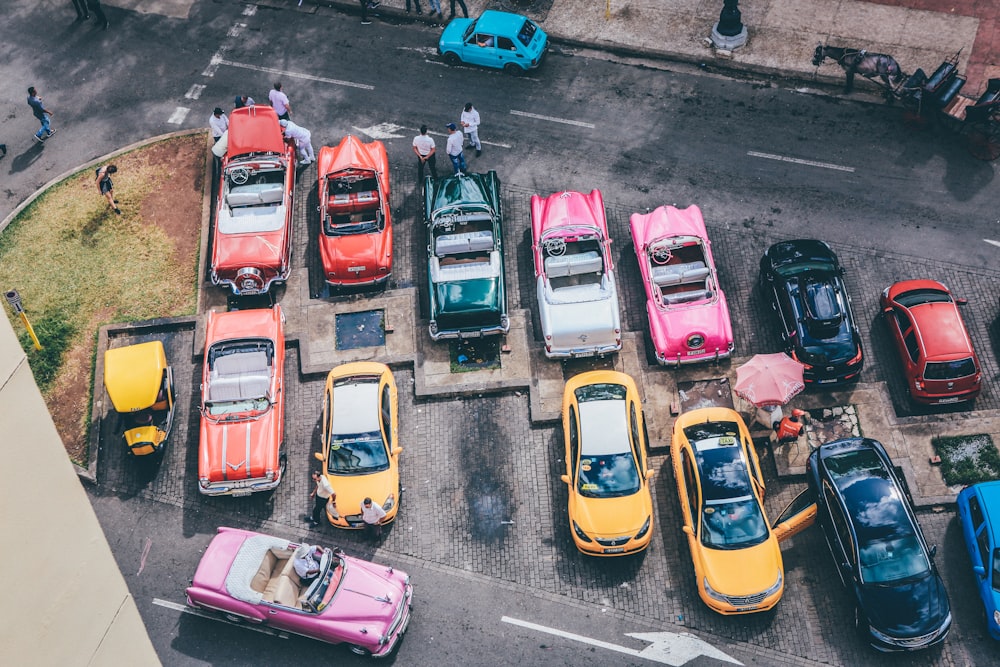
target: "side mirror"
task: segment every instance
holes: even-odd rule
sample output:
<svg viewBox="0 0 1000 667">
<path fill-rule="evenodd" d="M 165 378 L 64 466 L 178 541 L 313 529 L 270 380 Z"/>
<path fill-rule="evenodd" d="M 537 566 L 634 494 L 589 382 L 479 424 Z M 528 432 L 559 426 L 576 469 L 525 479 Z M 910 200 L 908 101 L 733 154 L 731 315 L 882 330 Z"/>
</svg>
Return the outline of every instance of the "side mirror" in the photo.
<svg viewBox="0 0 1000 667">
<path fill-rule="evenodd" d="M 986 578 L 986 572 L 983 566 L 979 565 L 973 566 L 973 570 L 979 578 Z"/>
<path fill-rule="evenodd" d="M 403 452 L 403 448 L 399 447 L 397 447 L 392 450 L 391 455 L 396 456 Z"/>
<path fill-rule="evenodd" d="M 955 298 L 954 300 L 956 304 L 962 306 L 967 305 L 968 301 L 966 298 Z"/>
<path fill-rule="evenodd" d="M 566 483 L 568 486 L 571 482 L 571 480 L 569 476 L 569 475 L 563 474 L 560 478 L 562 482 Z"/>
<path fill-rule="evenodd" d="M 655 476 L 656 472 L 655 470 L 651 469 L 647 469 L 645 473 L 645 479 L 649 480 L 650 479 Z"/>
<path fill-rule="evenodd" d="M 937 550 L 937 545 L 932 545 L 929 550 L 929 554 L 932 559 L 936 556 Z"/>
<path fill-rule="evenodd" d="M 687 525 L 683 525 L 682 528 L 682 532 L 690 536 L 691 536 L 695 535 L 691 527 Z"/>
<path fill-rule="evenodd" d="M 315 458 L 320 461 L 325 461 L 323 454 L 320 452 L 315 452 L 314 455 Z"/>
</svg>

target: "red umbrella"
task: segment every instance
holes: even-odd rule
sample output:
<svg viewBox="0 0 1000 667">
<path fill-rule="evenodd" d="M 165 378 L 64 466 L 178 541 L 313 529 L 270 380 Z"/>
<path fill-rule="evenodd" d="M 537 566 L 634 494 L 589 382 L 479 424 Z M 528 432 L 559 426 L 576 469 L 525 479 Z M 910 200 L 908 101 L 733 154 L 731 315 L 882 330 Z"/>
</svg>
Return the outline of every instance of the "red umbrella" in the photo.
<svg viewBox="0 0 1000 667">
<path fill-rule="evenodd" d="M 803 365 L 780 352 L 775 354 L 758 354 L 737 369 L 737 380 L 734 388 L 738 395 L 758 407 L 783 405 L 804 389 L 803 374 Z"/>
</svg>

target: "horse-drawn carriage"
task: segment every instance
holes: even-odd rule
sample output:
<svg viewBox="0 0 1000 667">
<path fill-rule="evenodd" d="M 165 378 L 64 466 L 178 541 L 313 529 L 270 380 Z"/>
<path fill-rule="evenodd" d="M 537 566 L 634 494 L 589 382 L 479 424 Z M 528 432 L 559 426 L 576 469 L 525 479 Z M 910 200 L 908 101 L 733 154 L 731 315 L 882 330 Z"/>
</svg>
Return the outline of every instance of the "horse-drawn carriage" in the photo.
<svg viewBox="0 0 1000 667">
<path fill-rule="evenodd" d="M 967 78 L 958 72 L 958 54 L 942 62 L 929 77 L 921 68 L 910 75 L 904 74 L 898 64 L 891 56 L 852 49 L 819 45 L 814 53 L 813 64 L 818 66 L 827 58 L 834 59 L 845 71 L 848 77 L 845 92 L 850 92 L 855 74 L 860 74 L 883 88 L 888 102 L 900 100 L 904 109 L 904 117 L 907 122 L 921 126 L 935 122 L 965 137 L 968 151 L 977 159 L 992 160 L 1000 157 L 1000 79 L 990 79 L 986 89 L 978 98 L 960 95 Z"/>
</svg>

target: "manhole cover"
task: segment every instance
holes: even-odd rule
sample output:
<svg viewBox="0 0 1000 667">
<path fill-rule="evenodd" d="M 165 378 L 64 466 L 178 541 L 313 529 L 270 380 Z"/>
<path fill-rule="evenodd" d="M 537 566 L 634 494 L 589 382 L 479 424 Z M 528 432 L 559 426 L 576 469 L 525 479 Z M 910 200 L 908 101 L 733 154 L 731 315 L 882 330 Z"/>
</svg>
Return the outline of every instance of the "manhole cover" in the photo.
<svg viewBox="0 0 1000 667">
<path fill-rule="evenodd" d="M 452 340 L 450 344 L 451 373 L 458 373 L 479 370 L 491 370 L 500 368 L 500 337 L 493 336 L 484 338 Z"/>
<path fill-rule="evenodd" d="M 384 311 L 380 310 L 335 314 L 336 349 L 341 350 L 381 346 L 385 344 L 384 318 Z"/>
</svg>

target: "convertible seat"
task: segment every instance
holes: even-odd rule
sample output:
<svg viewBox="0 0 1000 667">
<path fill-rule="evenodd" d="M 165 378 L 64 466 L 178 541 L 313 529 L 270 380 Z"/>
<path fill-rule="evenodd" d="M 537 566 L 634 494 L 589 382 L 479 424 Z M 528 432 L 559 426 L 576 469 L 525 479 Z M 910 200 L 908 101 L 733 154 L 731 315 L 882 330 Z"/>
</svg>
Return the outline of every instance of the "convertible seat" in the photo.
<svg viewBox="0 0 1000 667">
<path fill-rule="evenodd" d="M 231 207 L 236 207 L 251 206 L 259 204 L 273 204 L 282 203 L 284 196 L 284 191 L 282 185 L 267 185 L 265 189 L 255 190 L 241 187 L 239 191 L 232 191 L 227 194 L 226 198 L 227 204 Z"/>
<path fill-rule="evenodd" d="M 546 257 L 544 261 L 545 272 L 548 278 L 568 277 L 590 273 L 599 273 L 604 266 L 599 252 L 591 250 L 586 252 Z"/>
<path fill-rule="evenodd" d="M 277 575 L 272 577 L 263 591 L 263 600 L 293 608 L 302 608 L 298 600 L 301 582 L 294 570 L 294 562 L 291 552 L 286 560 L 276 560 L 276 566 L 281 568 Z"/>
<path fill-rule="evenodd" d="M 458 234 L 448 234 L 437 237 L 435 245 L 435 254 L 439 256 L 472 252 L 488 252 L 493 250 L 494 244 L 493 233 L 487 229 L 481 231 L 469 232 Z"/>
<path fill-rule="evenodd" d="M 712 294 L 711 290 L 701 289 L 683 291 L 663 295 L 663 301 L 664 305 L 675 305 L 688 302 L 707 299 L 711 298 Z"/>
<path fill-rule="evenodd" d="M 329 194 L 327 200 L 327 213 L 332 216 L 373 210 L 379 207 L 379 194 L 377 190 L 369 190 L 363 191 L 333 194 Z"/>
<path fill-rule="evenodd" d="M 681 284 L 704 281 L 710 274 L 710 270 L 702 260 L 679 264 L 653 265 L 651 275 L 654 283 L 660 287 Z"/>
<path fill-rule="evenodd" d="M 500 258 L 498 252 L 491 252 L 488 259 L 484 256 L 482 260 L 457 260 L 453 257 L 447 257 L 440 259 L 432 256 L 430 263 L 431 278 L 434 283 L 453 282 L 464 280 L 485 279 L 500 276 Z"/>
<path fill-rule="evenodd" d="M 266 395 L 270 386 L 270 372 L 267 361 L 267 353 L 261 349 L 256 351 L 230 354 L 216 359 L 210 377 L 207 400 L 212 401 L 231 401 L 261 397 Z"/>
</svg>

